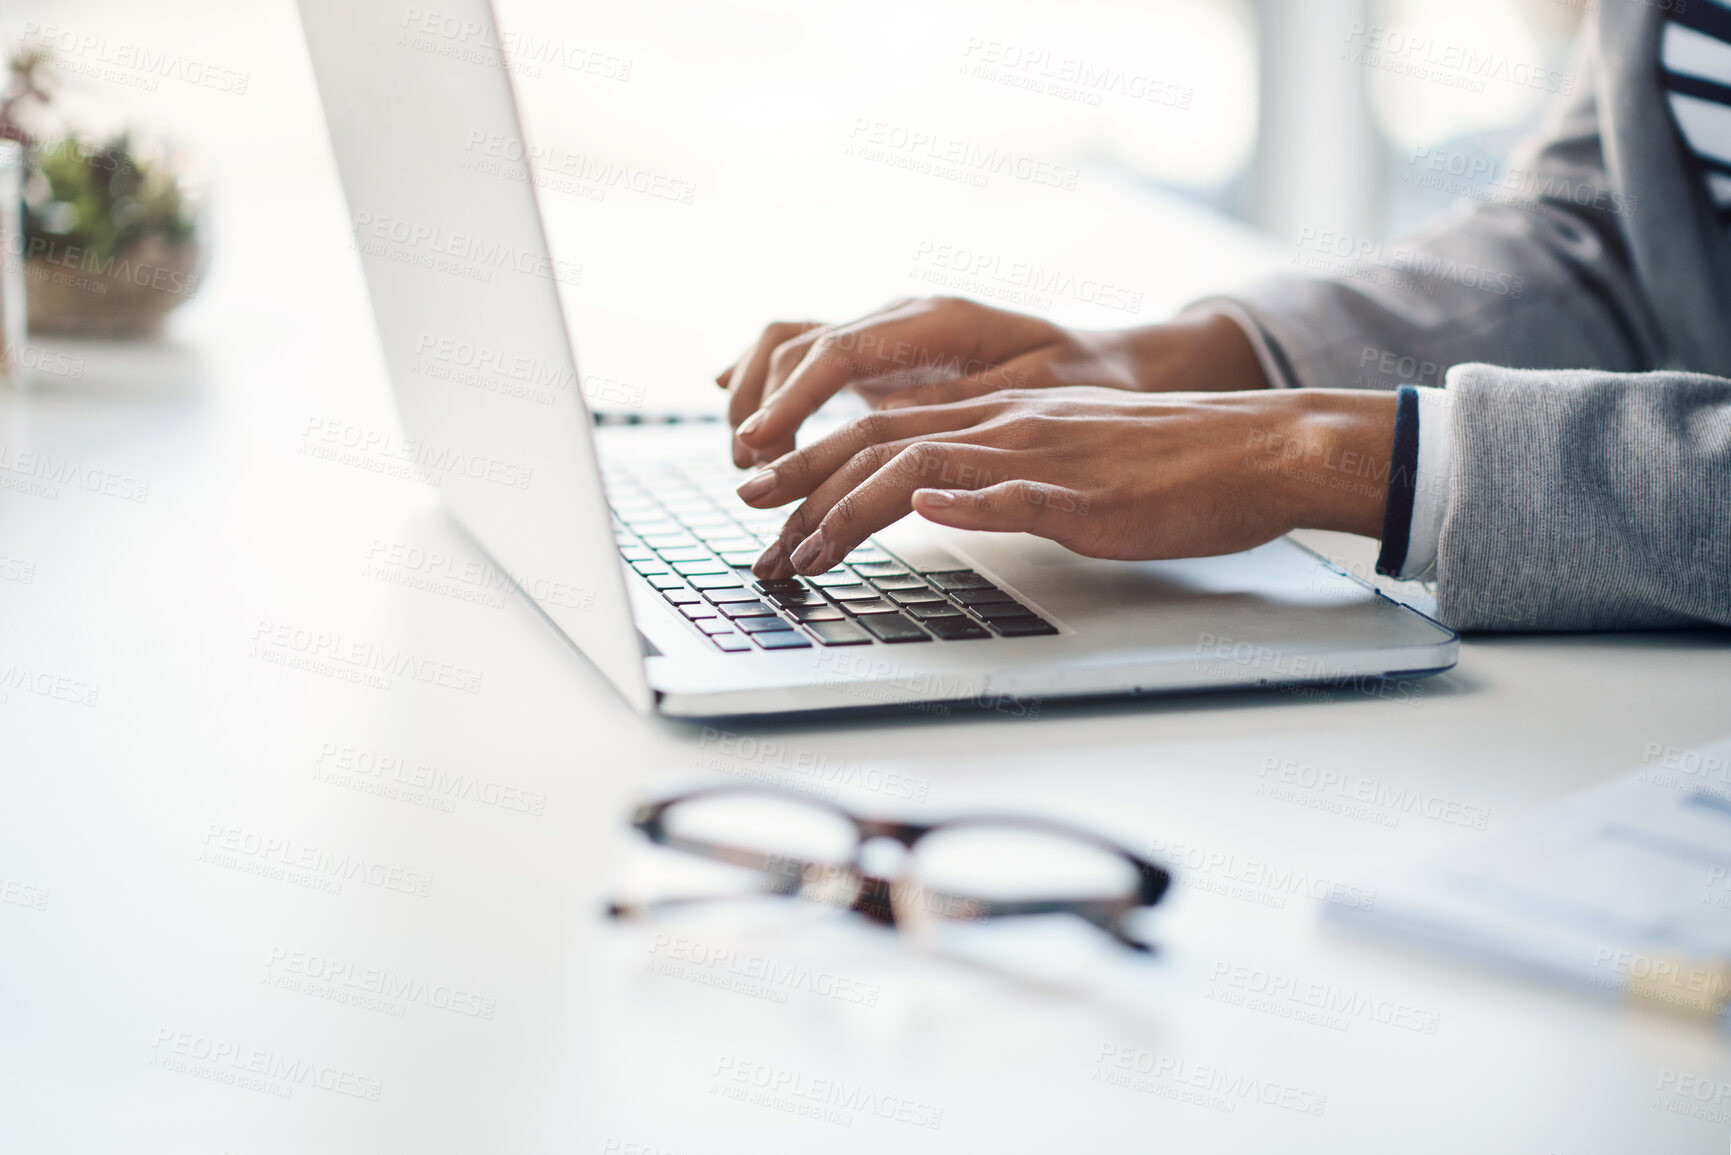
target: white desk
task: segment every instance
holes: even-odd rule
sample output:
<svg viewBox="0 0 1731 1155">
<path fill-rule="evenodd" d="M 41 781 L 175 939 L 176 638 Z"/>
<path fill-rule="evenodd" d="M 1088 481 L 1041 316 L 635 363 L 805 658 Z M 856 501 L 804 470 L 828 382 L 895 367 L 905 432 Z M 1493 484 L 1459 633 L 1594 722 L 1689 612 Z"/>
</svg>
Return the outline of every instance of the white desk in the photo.
<svg viewBox="0 0 1731 1155">
<path fill-rule="evenodd" d="M 1285 872 L 1370 889 L 1382 868 L 1476 835 L 1412 811 L 1352 818 L 1265 791 L 1269 761 L 1316 765 L 1489 812 L 1493 830 L 1549 799 L 1639 764 L 1648 743 L 1687 747 L 1728 728 L 1731 661 L 1720 636 L 1469 639 L 1458 667 L 1407 702 L 1348 692 L 1327 701 L 1278 692 L 1045 710 L 1034 720 L 993 715 L 764 727 L 731 736 L 635 716 L 520 599 L 451 597 L 379 561 L 394 544 L 474 559 L 421 485 L 300 453 L 310 419 L 393 427 L 341 214 L 328 178 L 299 200 L 229 200 L 213 279 L 161 348 L 120 351 L 80 346 L 84 371 L 0 400 L 0 446 L 50 456 L 57 481 L 0 497 L 0 842 L 0 1149 L 10 1152 L 911 1151 L 1722 1152 L 1726 1144 L 1731 1048 L 1710 1030 L 1325 932 Z M 891 935 L 842 924 L 792 938 L 671 940 L 598 917 L 634 850 L 622 818 L 643 789 L 670 781 L 726 781 L 760 771 L 741 738 L 783 747 L 770 761 L 903 773 L 926 790 L 917 805 L 845 786 L 839 796 L 862 807 L 924 815 L 986 804 L 1062 814 L 1194 862 L 1163 920 L 1165 958 L 1086 998 L 1041 995 L 902 950 Z M 254 645 L 264 622 L 336 632 L 480 673 L 477 694 L 400 677 L 375 687 L 283 667 Z M 1170 255 L 1149 312 L 1265 261 L 1245 238 L 1150 200 L 1145 233 L 1101 263 Z M 1323 984 L 1345 1012 L 1311 1023 L 1292 999 L 1253 997 L 1268 983 Z M 340 886 L 314 888 L 282 859 L 352 857 Z M 778 289 L 745 278 L 726 309 L 770 309 Z M 702 389 L 657 377 L 653 403 L 674 407 Z M 882 270 L 825 298 L 898 291 Z M 670 360 L 713 357 L 700 325 Z M 429 789 L 429 767 L 468 778 L 452 793 Z M 777 1082 L 779 1098 L 752 1102 L 753 1080 Z M 283 132 L 318 131 L 309 106 Z M 1684 1078 L 1725 1097 L 1699 1105 Z M 1322 539 L 1364 561 L 1365 542 Z M 1420 1030 L 1378 1021 L 1391 1006 Z M 1096 211 L 1131 202 L 1101 189 Z"/>
</svg>

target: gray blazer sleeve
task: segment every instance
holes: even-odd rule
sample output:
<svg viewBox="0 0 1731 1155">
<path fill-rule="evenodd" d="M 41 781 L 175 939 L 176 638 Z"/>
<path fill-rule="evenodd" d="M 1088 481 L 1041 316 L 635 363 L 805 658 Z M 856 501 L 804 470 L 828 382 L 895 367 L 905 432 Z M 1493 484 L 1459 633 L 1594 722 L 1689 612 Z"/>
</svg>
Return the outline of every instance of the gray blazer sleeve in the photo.
<svg viewBox="0 0 1731 1155">
<path fill-rule="evenodd" d="M 1293 260 L 1300 272 L 1259 281 L 1225 296 L 1241 322 L 1247 318 L 1277 385 L 1309 387 L 1397 387 L 1402 384 L 1437 385 L 1439 380 L 1375 374 L 1379 363 L 1445 367 L 1470 360 L 1521 368 L 1652 369 L 1662 362 L 1662 338 L 1632 264 L 1620 218 L 1642 207 L 1608 180 L 1599 127 L 1596 40 L 1584 36 L 1576 53 L 1577 92 L 1551 109 L 1543 129 L 1510 161 L 1510 174 L 1518 174 L 1506 202 L 1466 204 L 1406 236 L 1383 244 L 1332 235 L 1300 237 Z M 1365 255 L 1349 265 L 1334 254 Z"/>
<path fill-rule="evenodd" d="M 1446 383 L 1452 402 L 1454 458 L 1436 568 L 1439 617 L 1456 629 L 1599 629 L 1731 625 L 1731 379 L 1679 372 L 1525 371 L 1465 363 L 1450 370 Z"/>
<path fill-rule="evenodd" d="M 1725 321 L 1709 309 L 1698 326 L 1676 330 L 1675 309 L 1654 307 L 1657 286 L 1636 267 L 1651 266 L 1652 234 L 1675 246 L 1706 252 L 1720 240 L 1700 233 L 1689 213 L 1664 210 L 1700 200 L 1699 178 L 1673 163 L 1641 170 L 1656 206 L 1627 194 L 1637 180 L 1625 156 L 1650 133 L 1675 133 L 1652 79 L 1656 18 L 1649 13 L 1641 35 L 1620 49 L 1616 74 L 1646 87 L 1606 96 L 1597 38 L 1585 36 L 1575 62 L 1581 91 L 1554 108 L 1541 135 L 1511 162 L 1538 197 L 1532 204 L 1477 204 L 1371 253 L 1370 265 L 1329 276 L 1287 276 L 1268 280 L 1227 298 L 1278 385 L 1388 388 L 1439 381 L 1376 374 L 1384 365 L 1452 367 L 1442 382 L 1450 393 L 1454 456 L 1436 566 L 1439 616 L 1456 629 L 1596 629 L 1731 625 L 1731 379 L 1697 373 L 1648 371 L 1675 362 L 1688 346 L 1715 348 Z M 1645 110 L 1634 131 L 1619 127 L 1616 148 L 1605 148 L 1600 101 L 1628 120 L 1629 107 Z M 1655 275 L 1684 278 L 1696 304 L 1712 296 L 1678 261 Z M 1606 151 L 1618 158 L 1616 180 L 1607 175 Z M 1663 220 L 1632 216 L 1658 207 Z"/>
</svg>

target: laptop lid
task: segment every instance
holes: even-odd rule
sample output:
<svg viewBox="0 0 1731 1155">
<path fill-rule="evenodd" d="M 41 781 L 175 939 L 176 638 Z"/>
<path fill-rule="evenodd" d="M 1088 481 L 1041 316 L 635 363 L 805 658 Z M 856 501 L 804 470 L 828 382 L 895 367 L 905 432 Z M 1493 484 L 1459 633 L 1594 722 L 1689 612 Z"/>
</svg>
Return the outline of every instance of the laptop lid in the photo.
<svg viewBox="0 0 1731 1155">
<path fill-rule="evenodd" d="M 576 283 L 581 268 L 551 256 L 535 196 L 509 66 L 490 0 L 441 0 L 437 10 L 337 0 L 299 0 L 299 10 L 405 439 L 399 454 L 436 484 L 450 513 L 635 706 L 646 711 L 653 703 L 591 440 L 591 423 L 560 303 L 559 285 Z"/>
</svg>

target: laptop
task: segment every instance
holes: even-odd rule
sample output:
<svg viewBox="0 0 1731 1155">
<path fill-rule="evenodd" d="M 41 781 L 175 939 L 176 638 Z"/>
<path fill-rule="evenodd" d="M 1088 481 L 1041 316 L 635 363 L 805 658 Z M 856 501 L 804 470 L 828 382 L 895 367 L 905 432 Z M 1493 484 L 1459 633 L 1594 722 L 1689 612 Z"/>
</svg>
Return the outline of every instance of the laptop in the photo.
<svg viewBox="0 0 1731 1155">
<path fill-rule="evenodd" d="M 437 484 L 449 513 L 634 708 L 688 719 L 888 708 L 942 711 L 971 706 L 1026 717 L 1051 699 L 1299 684 L 1398 683 L 1454 665 L 1457 635 L 1287 539 L 1227 557 L 1141 563 L 1086 560 L 1040 538 L 947 531 L 910 514 L 823 575 L 779 583 L 755 582 L 748 567 L 779 527 L 782 515 L 739 503 L 724 429 L 714 424 L 596 426 L 589 407 L 597 392 L 579 372 L 559 293 L 581 275 L 579 265 L 549 251 L 511 76 L 560 48 L 502 32 L 490 0 L 442 0 L 437 8 L 300 0 L 300 14 L 404 435 L 400 454 Z"/>
</svg>

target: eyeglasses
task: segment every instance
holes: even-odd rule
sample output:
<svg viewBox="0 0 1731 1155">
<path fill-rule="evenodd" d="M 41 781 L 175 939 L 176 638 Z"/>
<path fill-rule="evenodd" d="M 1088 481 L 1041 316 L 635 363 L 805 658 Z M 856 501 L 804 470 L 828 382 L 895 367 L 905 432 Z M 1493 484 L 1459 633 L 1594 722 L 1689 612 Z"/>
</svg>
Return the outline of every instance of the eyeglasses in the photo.
<svg viewBox="0 0 1731 1155">
<path fill-rule="evenodd" d="M 772 788 L 727 785 L 691 791 L 639 806 L 631 822 L 651 843 L 754 872 L 756 890 L 666 897 L 640 902 L 614 901 L 607 910 L 614 919 L 654 916 L 678 907 L 744 897 L 798 898 L 853 912 L 875 923 L 918 935 L 1051 921 L 1046 916 L 1092 924 L 1125 948 L 1146 953 L 1154 948 L 1126 926 L 1130 916 L 1160 902 L 1171 882 L 1169 871 L 1091 832 L 1038 817 L 980 814 L 925 824 L 864 818 L 819 798 Z M 901 860 L 893 875 L 878 865 L 886 858 Z"/>
</svg>

